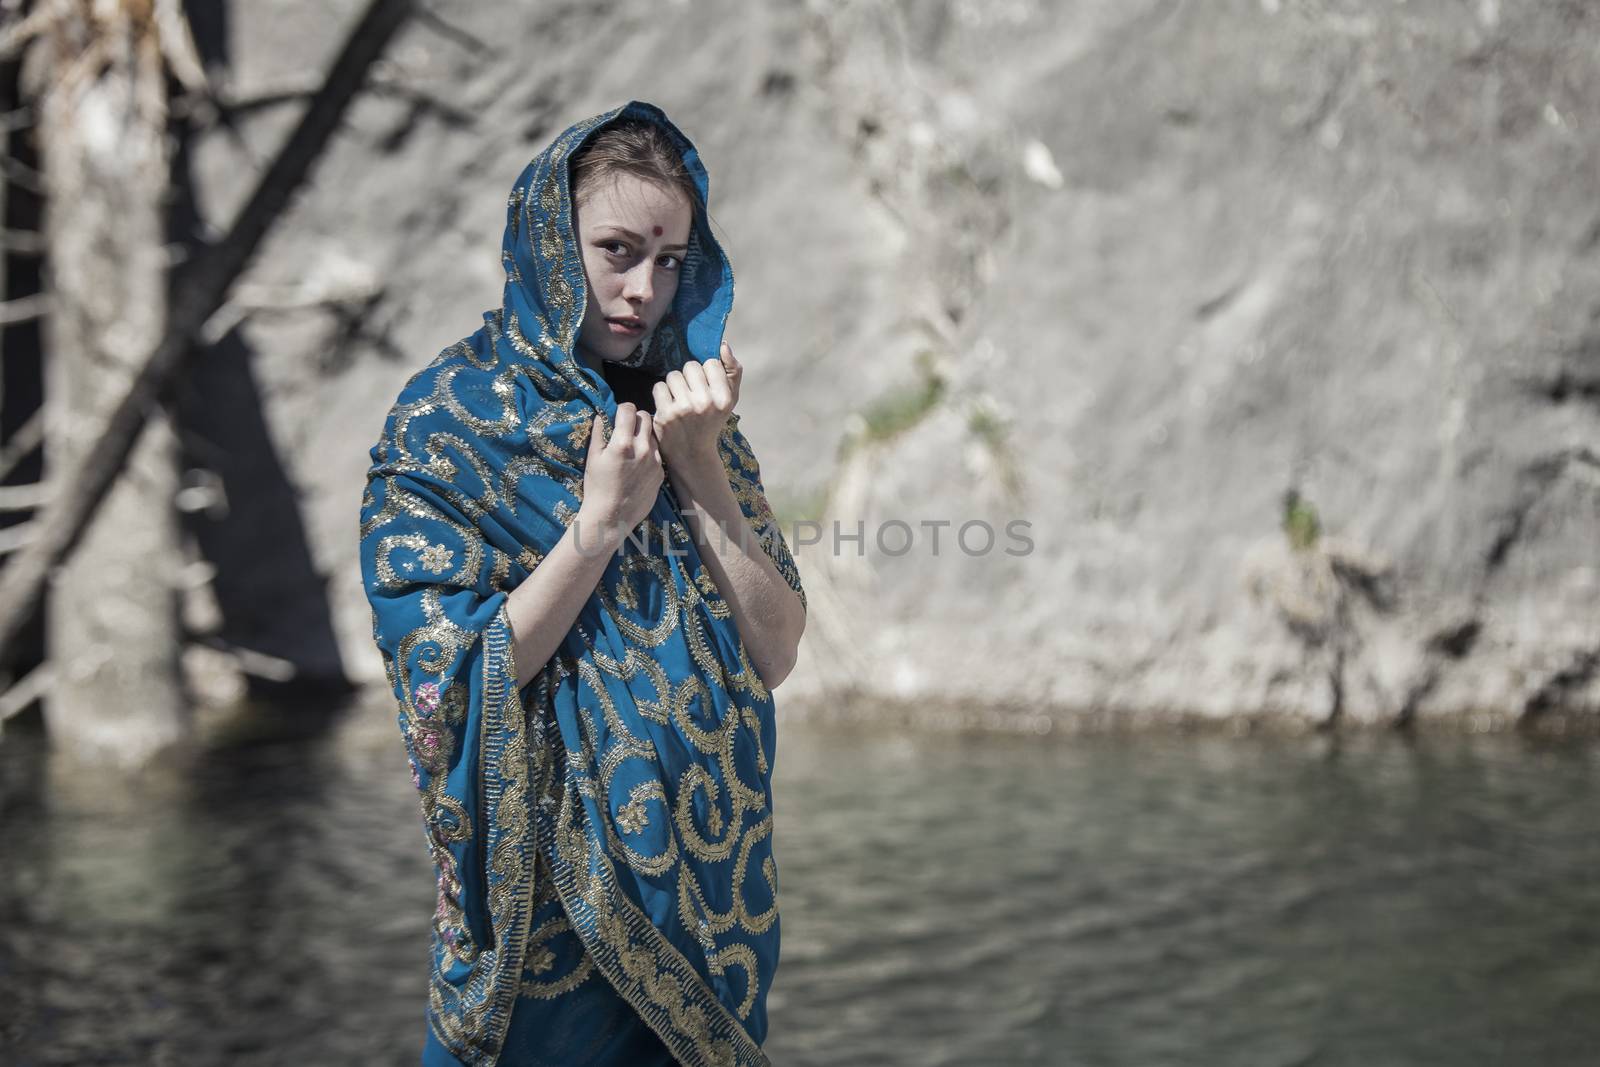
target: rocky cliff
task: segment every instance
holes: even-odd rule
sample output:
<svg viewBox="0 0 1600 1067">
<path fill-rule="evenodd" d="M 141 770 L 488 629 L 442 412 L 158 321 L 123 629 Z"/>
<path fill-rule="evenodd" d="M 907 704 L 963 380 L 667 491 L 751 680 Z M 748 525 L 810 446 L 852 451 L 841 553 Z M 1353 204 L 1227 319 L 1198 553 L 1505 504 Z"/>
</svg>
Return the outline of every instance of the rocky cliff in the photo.
<svg viewBox="0 0 1600 1067">
<path fill-rule="evenodd" d="M 800 667 L 779 693 L 786 709 L 834 708 L 845 698 L 1131 722 L 1172 715 L 1281 717 L 1293 722 L 1505 722 L 1600 712 L 1600 53 L 1600 12 L 1588 4 L 1356 0 L 869 2 L 482 5 L 451 0 L 408 29 L 235 301 L 278 449 L 301 499 L 316 568 L 327 577 L 344 664 L 367 680 L 382 681 L 355 560 L 355 519 L 369 447 L 402 381 L 498 302 L 504 195 L 526 160 L 569 122 L 634 97 L 658 102 L 697 141 L 712 173 L 712 213 L 733 258 L 739 293 L 728 336 L 748 368 L 743 421 L 786 529 L 822 539 L 797 551 L 813 609 Z M 240 99 L 297 91 L 325 67 L 352 4 L 236 5 L 228 93 Z M 293 104 L 255 108 L 199 145 L 208 214 L 220 219 L 295 117 Z"/>
</svg>

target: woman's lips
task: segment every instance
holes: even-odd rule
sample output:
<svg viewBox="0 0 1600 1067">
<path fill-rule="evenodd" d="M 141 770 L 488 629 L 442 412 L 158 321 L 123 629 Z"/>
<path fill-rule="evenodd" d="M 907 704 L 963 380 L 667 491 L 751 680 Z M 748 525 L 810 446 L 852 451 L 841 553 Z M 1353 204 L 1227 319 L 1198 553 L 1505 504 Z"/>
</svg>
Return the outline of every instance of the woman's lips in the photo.
<svg viewBox="0 0 1600 1067">
<path fill-rule="evenodd" d="M 614 334 L 631 337 L 641 335 L 644 330 L 643 323 L 629 323 L 612 319 L 607 320 L 609 330 Z"/>
</svg>

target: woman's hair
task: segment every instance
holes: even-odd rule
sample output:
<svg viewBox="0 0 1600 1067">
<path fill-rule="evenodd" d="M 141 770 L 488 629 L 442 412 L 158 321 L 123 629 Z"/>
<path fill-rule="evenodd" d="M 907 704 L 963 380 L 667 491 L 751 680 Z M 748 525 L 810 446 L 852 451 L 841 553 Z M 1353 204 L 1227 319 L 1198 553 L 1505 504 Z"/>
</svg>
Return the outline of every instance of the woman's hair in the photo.
<svg viewBox="0 0 1600 1067">
<path fill-rule="evenodd" d="M 697 191 L 677 149 L 661 127 L 644 120 L 629 119 L 613 123 L 589 140 L 570 160 L 570 180 L 574 202 L 583 199 L 589 186 L 602 177 L 620 173 L 628 173 L 667 189 L 676 189 L 685 196 L 693 212 L 699 212 Z"/>
</svg>

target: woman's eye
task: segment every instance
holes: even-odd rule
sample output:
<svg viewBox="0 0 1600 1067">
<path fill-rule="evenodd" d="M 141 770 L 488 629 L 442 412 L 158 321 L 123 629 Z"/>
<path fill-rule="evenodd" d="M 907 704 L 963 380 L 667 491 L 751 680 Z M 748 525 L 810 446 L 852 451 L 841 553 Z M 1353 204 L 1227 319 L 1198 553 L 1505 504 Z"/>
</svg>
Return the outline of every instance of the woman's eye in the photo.
<svg viewBox="0 0 1600 1067">
<path fill-rule="evenodd" d="M 626 254 L 627 248 L 625 243 L 618 241 L 610 241 L 600 245 L 604 250 L 610 253 L 618 255 Z"/>
<path fill-rule="evenodd" d="M 665 255 L 658 258 L 658 263 L 662 266 L 674 271 L 678 270 L 681 265 L 681 258 L 675 255 Z"/>
</svg>

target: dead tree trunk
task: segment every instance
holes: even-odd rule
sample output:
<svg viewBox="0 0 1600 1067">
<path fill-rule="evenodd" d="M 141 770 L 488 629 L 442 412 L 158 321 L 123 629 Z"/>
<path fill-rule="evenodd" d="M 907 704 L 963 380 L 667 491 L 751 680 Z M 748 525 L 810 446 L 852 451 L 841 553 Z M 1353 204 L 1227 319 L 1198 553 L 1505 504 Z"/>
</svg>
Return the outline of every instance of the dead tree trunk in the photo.
<svg viewBox="0 0 1600 1067">
<path fill-rule="evenodd" d="M 67 695 L 46 716 L 50 731 L 69 748 L 135 763 L 183 734 L 185 719 L 176 666 L 180 636 L 172 576 L 180 558 L 173 512 L 175 442 L 160 407 L 205 324 L 327 144 L 374 62 L 411 12 L 412 0 L 370 0 L 331 69 L 226 235 L 182 268 L 169 287 L 160 202 L 170 184 L 165 87 L 159 56 L 201 96 L 208 95 L 175 0 L 112 0 L 92 7 L 58 3 L 15 25 L 0 24 L 0 57 L 49 28 L 45 86 L 41 135 L 53 211 L 48 243 L 59 299 L 48 388 L 59 392 L 51 412 L 50 497 L 0 574 L 0 651 L 21 633 L 47 584 L 53 598 L 48 679 Z M 0 695 L 0 712 L 23 703 L 45 675 L 35 671 L 21 696 Z M 114 682 L 101 683 L 113 661 L 127 665 Z M 147 426 L 159 440 L 153 445 L 142 439 Z M 116 482 L 129 471 L 132 489 Z"/>
<path fill-rule="evenodd" d="M 49 84 L 40 103 L 39 135 L 46 195 L 52 312 L 47 321 L 46 464 L 55 492 L 63 491 L 62 474 L 78 467 L 107 415 L 167 332 L 166 196 L 170 181 L 165 70 L 155 28 L 138 18 L 139 5 L 97 5 L 93 21 L 87 5 L 73 5 L 40 43 L 50 51 Z M 124 477 L 113 482 L 70 562 L 52 573 L 47 592 L 47 649 L 57 680 L 44 709 L 48 730 L 62 749 L 89 760 L 139 764 L 188 732 L 179 665 L 180 638 L 176 578 L 182 550 L 174 500 L 178 482 L 174 433 L 160 408 L 148 412 L 150 425 L 130 455 Z"/>
</svg>

